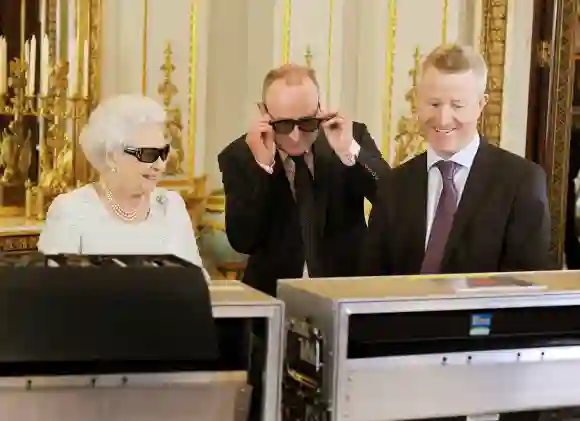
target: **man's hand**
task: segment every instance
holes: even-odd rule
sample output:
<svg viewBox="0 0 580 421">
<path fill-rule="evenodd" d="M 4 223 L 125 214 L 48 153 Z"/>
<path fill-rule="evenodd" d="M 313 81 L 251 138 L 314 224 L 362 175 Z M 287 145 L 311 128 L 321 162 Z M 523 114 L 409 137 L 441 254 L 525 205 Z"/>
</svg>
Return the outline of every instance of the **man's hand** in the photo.
<svg viewBox="0 0 580 421">
<path fill-rule="evenodd" d="M 254 157 L 259 164 L 269 167 L 274 164 L 276 147 L 274 142 L 275 134 L 270 123 L 271 116 L 263 112 L 251 125 L 246 136 L 246 141 Z"/>
<path fill-rule="evenodd" d="M 330 145 L 339 156 L 342 156 L 349 153 L 353 144 L 355 141 L 353 135 L 353 124 L 352 120 L 348 120 L 337 112 L 327 112 L 321 111 L 318 116 L 318 118 L 323 119 L 322 127 Z"/>
</svg>

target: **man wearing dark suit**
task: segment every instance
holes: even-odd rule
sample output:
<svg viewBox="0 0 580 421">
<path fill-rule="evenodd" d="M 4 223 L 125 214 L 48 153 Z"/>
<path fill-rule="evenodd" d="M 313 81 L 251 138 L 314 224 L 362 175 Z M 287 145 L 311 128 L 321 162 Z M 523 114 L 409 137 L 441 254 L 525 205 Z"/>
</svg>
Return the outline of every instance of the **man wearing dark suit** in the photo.
<svg viewBox="0 0 580 421">
<path fill-rule="evenodd" d="M 545 173 L 541 167 L 518 156 L 489 144 L 477 133 L 477 121 L 487 101 L 485 94 L 487 71 L 483 58 L 465 47 L 451 45 L 437 48 L 425 60 L 417 90 L 417 115 L 428 144 L 427 151 L 393 170 L 389 179 L 381 183 L 371 214 L 362 270 L 365 275 L 395 275 L 543 270 L 553 268 L 549 258 L 550 230 Z"/>
<path fill-rule="evenodd" d="M 275 296 L 277 280 L 284 278 L 348 276 L 356 275 L 359 267 L 359 256 L 366 229 L 364 206 L 365 197 L 373 202 L 377 183 L 389 170 L 364 124 L 353 122 L 335 112 L 325 112 L 320 109 L 318 84 L 313 69 L 295 65 L 285 65 L 270 72 L 265 79 L 263 89 L 263 103 L 259 105 L 260 115 L 246 134 L 234 141 L 221 152 L 218 158 L 226 197 L 226 229 L 229 242 L 236 251 L 250 255 L 244 276 L 244 282 Z"/>
</svg>

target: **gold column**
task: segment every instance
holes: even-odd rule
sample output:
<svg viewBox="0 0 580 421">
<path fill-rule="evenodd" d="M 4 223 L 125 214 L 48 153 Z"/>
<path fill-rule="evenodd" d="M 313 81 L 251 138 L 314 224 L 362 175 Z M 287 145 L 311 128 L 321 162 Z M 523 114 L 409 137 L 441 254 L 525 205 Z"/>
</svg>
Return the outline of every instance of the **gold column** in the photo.
<svg viewBox="0 0 580 421">
<path fill-rule="evenodd" d="M 289 63 L 290 59 L 291 35 L 291 28 L 292 6 L 292 0 L 284 0 L 283 26 L 283 31 L 282 36 L 283 40 L 282 44 L 282 58 L 284 64 Z"/>
<path fill-rule="evenodd" d="M 327 69 L 326 92 L 326 107 L 330 107 L 331 91 L 332 64 L 333 50 L 333 32 L 334 14 L 335 0 L 329 0 L 329 24 L 328 39 L 327 62 Z"/>
<path fill-rule="evenodd" d="M 443 6 L 442 29 L 442 33 L 441 37 L 442 41 L 442 45 L 447 43 L 447 36 L 448 18 L 449 0 L 443 0 Z M 475 0 L 471 0 L 469 1 L 473 1 Z"/>
<path fill-rule="evenodd" d="M 187 154 L 188 158 L 187 169 L 191 178 L 195 178 L 195 155 L 196 141 L 197 119 L 197 77 L 198 57 L 197 34 L 197 26 L 198 0 L 193 0 L 190 18 L 190 42 L 189 85 L 189 111 L 188 134 L 188 147 Z"/>
<path fill-rule="evenodd" d="M 382 118 L 383 122 L 382 153 L 387 162 L 390 156 L 391 140 L 392 99 L 394 74 L 394 67 L 396 40 L 397 18 L 397 0 L 388 0 L 387 31 L 385 55 L 385 72 L 384 85 L 383 114 Z"/>
</svg>

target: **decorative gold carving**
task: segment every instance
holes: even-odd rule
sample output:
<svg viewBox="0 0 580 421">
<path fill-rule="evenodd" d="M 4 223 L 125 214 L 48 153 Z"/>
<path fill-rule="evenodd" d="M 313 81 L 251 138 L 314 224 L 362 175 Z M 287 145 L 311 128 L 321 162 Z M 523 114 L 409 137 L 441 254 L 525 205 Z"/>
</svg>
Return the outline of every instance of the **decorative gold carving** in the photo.
<svg viewBox="0 0 580 421">
<path fill-rule="evenodd" d="M 83 10 L 88 11 L 88 47 L 89 51 L 88 76 L 89 81 L 88 86 L 88 90 L 89 106 L 90 110 L 94 109 L 100 101 L 101 93 L 101 72 L 102 30 L 102 0 L 79 0 L 82 4 Z M 47 30 L 49 41 L 49 49 L 52 62 L 51 63 L 54 67 L 56 54 L 57 21 L 56 16 L 58 8 L 56 3 L 63 0 L 47 0 Z M 81 184 L 95 179 L 96 175 L 95 171 L 90 166 L 82 154 L 78 154 L 76 158 L 77 173 L 76 177 Z M 60 24 L 66 24 L 62 20 Z"/>
<path fill-rule="evenodd" d="M 551 45 L 550 41 L 544 40 L 539 42 L 537 54 L 539 59 L 540 66 L 545 68 L 550 67 L 552 59 Z"/>
<path fill-rule="evenodd" d="M 94 109 L 100 100 L 101 84 L 101 61 L 102 39 L 102 0 L 78 0 L 87 4 L 89 13 L 89 90 L 89 94 L 91 109 Z M 56 19 L 57 7 L 57 2 L 63 0 L 47 0 L 47 30 L 49 41 L 50 58 L 56 57 L 56 30 L 57 23 Z"/>
<path fill-rule="evenodd" d="M 306 66 L 311 67 L 312 67 L 312 60 L 313 56 L 311 48 L 310 44 L 309 46 L 308 44 L 306 50 L 304 54 L 305 62 Z"/>
<path fill-rule="evenodd" d="M 283 22 L 282 29 L 282 59 L 284 64 L 289 63 L 290 59 L 291 37 L 291 30 L 292 8 L 292 0 L 284 0 Z"/>
<path fill-rule="evenodd" d="M 508 0 L 483 0 L 483 18 L 482 31 L 480 40 L 481 52 L 487 62 L 488 68 L 488 90 L 489 100 L 485 109 L 479 122 L 479 130 L 486 138 L 491 143 L 500 146 L 502 115 L 502 108 L 506 46 L 507 20 L 507 12 Z"/>
<path fill-rule="evenodd" d="M 19 252 L 32 251 L 36 251 L 37 247 L 39 233 L 37 233 L 26 231 L 26 233 L 19 233 L 9 232 L 9 235 L 0 235 L 0 252 L 4 253 Z"/>
<path fill-rule="evenodd" d="M 102 38 L 102 0 L 90 0 L 90 14 L 89 18 L 90 22 L 89 41 L 89 94 L 91 109 L 94 109 L 100 100 L 101 88 L 101 60 Z"/>
<path fill-rule="evenodd" d="M 30 130 L 26 128 L 24 121 L 24 115 L 36 115 L 32 108 L 32 98 L 26 97 L 26 90 L 28 82 L 27 74 L 28 64 L 21 59 L 15 59 L 10 62 L 8 86 L 13 89 L 14 95 L 10 100 L 11 106 L 4 110 L 8 114 L 14 116 L 8 127 L 4 130 L 1 137 L 0 158 L 0 164 L 3 170 L 3 174 L 0 180 L 0 187 L 5 188 L 19 186 L 22 191 L 22 198 L 24 198 L 24 182 L 27 177 L 31 162 L 32 147 Z M 4 109 L 3 98 L 0 96 L 0 108 Z"/>
<path fill-rule="evenodd" d="M 69 63 L 60 64 L 52 68 L 43 69 L 49 77 L 47 81 L 47 91 L 42 90 L 38 97 L 26 91 L 27 85 L 26 75 L 28 67 L 26 62 L 16 59 L 11 64 L 11 76 L 9 81 L 13 94 L 7 105 L 4 95 L 0 95 L 0 114 L 13 116 L 13 120 L 8 129 L 2 135 L 1 159 L 3 166 L 3 175 L 0 181 L 0 190 L 2 194 L 1 206 L 6 207 L 5 196 L 9 190 L 11 195 L 20 198 L 12 206 L 23 209 L 27 217 L 35 216 L 40 219 L 44 218 L 46 205 L 54 196 L 76 186 L 77 180 L 75 168 L 75 147 L 80 129 L 88 114 L 89 98 L 69 87 Z M 28 180 L 28 176 L 33 146 L 29 132 L 25 130 L 23 117 L 36 117 L 41 123 L 41 127 L 48 127 L 38 139 L 38 179 L 36 184 Z M 77 76 L 74 80 L 82 80 Z"/>
<path fill-rule="evenodd" d="M 77 154 L 76 145 L 81 127 L 85 124 L 88 117 L 90 105 L 90 99 L 79 94 L 69 96 L 67 92 L 68 88 L 68 63 L 57 65 L 52 74 L 48 98 L 40 98 L 45 105 L 45 114 L 48 125 L 45 139 L 40 139 L 39 146 L 39 169 L 38 182 L 36 186 L 29 184 L 27 191 L 27 205 L 34 207 L 26 209 L 27 216 L 34 216 L 40 220 L 44 219 L 46 210 L 52 199 L 58 195 L 78 186 L 79 180 L 77 169 Z"/>
<path fill-rule="evenodd" d="M 417 46 L 414 54 L 414 67 L 408 72 L 412 80 L 412 86 L 405 96 L 406 101 L 410 104 L 411 115 L 401 117 L 398 123 L 397 134 L 395 138 L 395 156 L 393 165 L 397 166 L 407 161 L 417 155 L 425 151 L 426 145 L 425 140 L 421 132 L 420 126 L 417 117 L 416 94 L 416 89 L 421 57 L 420 52 Z"/>
<path fill-rule="evenodd" d="M 549 199 L 551 215 L 552 238 L 551 253 L 560 267 L 563 261 L 565 230 L 565 218 L 568 170 L 569 164 L 569 147 L 572 118 L 572 95 L 574 79 L 574 64 L 573 60 L 575 27 L 577 23 L 577 0 L 557 0 L 554 5 L 556 11 L 554 37 L 554 56 L 550 87 L 547 131 L 546 138 L 548 139 L 546 153 L 547 170 L 549 182 Z"/>
<path fill-rule="evenodd" d="M 49 53 L 50 57 L 56 57 L 56 24 L 57 2 L 60 0 L 48 0 L 47 6 L 48 12 L 47 10 L 48 15 L 46 16 L 47 20 L 47 33 L 49 40 Z"/>
<path fill-rule="evenodd" d="M 397 0 L 389 0 L 388 6 L 387 27 L 387 36 L 385 54 L 385 68 L 384 89 L 382 121 L 383 128 L 382 143 L 381 147 L 383 156 L 388 160 L 391 154 L 391 130 L 392 108 L 392 96 L 394 76 L 394 66 L 396 42 L 397 10 Z"/>
<path fill-rule="evenodd" d="M 173 62 L 171 43 L 168 42 L 164 52 L 164 62 L 160 69 L 163 71 L 163 80 L 158 87 L 158 93 L 161 95 L 167 115 L 166 128 L 166 136 L 171 142 L 172 149 L 167 164 L 166 174 L 171 176 L 183 174 L 183 170 L 182 166 L 184 157 L 182 137 L 182 133 L 183 127 L 180 107 L 173 104 L 174 99 L 178 92 L 177 86 L 173 83 L 172 76 L 175 69 Z"/>
</svg>

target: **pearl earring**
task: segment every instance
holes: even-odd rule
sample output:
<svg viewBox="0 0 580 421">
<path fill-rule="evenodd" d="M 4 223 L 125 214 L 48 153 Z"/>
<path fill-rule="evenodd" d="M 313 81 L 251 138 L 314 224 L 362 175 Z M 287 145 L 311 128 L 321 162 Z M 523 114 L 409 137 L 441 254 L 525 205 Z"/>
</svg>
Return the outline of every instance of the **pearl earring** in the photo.
<svg viewBox="0 0 580 421">
<path fill-rule="evenodd" d="M 116 167 L 112 167 L 111 170 L 112 173 L 116 173 L 117 172 L 117 168 Z"/>
</svg>

